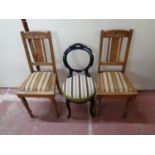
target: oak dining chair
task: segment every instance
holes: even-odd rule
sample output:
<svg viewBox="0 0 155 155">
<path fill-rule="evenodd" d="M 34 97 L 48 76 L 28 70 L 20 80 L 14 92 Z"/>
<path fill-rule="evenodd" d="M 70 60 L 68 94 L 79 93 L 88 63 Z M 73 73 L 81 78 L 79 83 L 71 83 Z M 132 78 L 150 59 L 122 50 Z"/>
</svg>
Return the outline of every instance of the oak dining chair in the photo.
<svg viewBox="0 0 155 155">
<path fill-rule="evenodd" d="M 97 99 L 96 108 L 96 114 L 99 115 L 100 106 L 102 98 L 106 98 L 123 97 L 127 98 L 127 100 L 123 114 L 123 118 L 127 116 L 128 103 L 129 105 L 130 100 L 134 99 L 137 95 L 138 94 L 132 83 L 125 72 L 129 53 L 129 50 L 131 42 L 133 31 L 134 30 L 109 30 L 107 31 L 101 31 L 100 38 L 99 58 L 98 59 L 98 72 L 96 78 L 96 101 Z"/>
<path fill-rule="evenodd" d="M 31 73 L 30 74 L 21 85 L 18 89 L 17 91 L 17 95 L 21 100 L 24 106 L 32 118 L 34 117 L 26 99 L 28 97 L 45 98 L 49 98 L 49 99 L 53 104 L 57 115 L 58 117 L 58 112 L 56 104 L 55 97 L 56 85 L 58 89 L 61 94 L 60 86 L 59 85 L 56 67 L 55 62 L 54 53 L 52 44 L 52 40 L 51 33 L 49 32 L 33 32 L 29 31 L 31 32 L 21 32 L 21 36 L 25 51 L 29 67 Z"/>
</svg>

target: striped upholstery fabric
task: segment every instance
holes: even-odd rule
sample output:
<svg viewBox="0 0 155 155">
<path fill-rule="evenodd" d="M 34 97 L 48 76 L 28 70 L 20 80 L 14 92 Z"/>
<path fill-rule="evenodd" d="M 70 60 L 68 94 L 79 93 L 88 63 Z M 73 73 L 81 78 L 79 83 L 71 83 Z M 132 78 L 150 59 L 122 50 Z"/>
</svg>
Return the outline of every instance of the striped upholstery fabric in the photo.
<svg viewBox="0 0 155 155">
<path fill-rule="evenodd" d="M 74 75 L 73 77 L 67 78 L 65 82 L 63 83 L 63 87 L 62 89 L 64 94 L 66 98 L 72 101 L 81 102 L 87 101 L 88 100 L 92 97 L 93 97 L 95 92 L 94 85 L 92 78 L 88 77 L 84 75 Z"/>
<path fill-rule="evenodd" d="M 29 76 L 24 82 L 19 89 L 19 91 L 30 92 L 48 92 L 53 91 L 53 79 L 55 75 L 54 73 L 48 72 L 35 72 L 30 75 Z"/>
<path fill-rule="evenodd" d="M 136 92 L 133 86 L 129 80 L 126 75 L 120 72 L 102 72 L 104 73 L 99 73 L 98 75 L 100 82 L 96 82 L 101 84 L 99 85 L 101 86 L 96 86 L 100 88 L 100 92 L 107 93 L 107 94 L 116 93 L 120 94 L 123 93 L 132 93 Z"/>
</svg>

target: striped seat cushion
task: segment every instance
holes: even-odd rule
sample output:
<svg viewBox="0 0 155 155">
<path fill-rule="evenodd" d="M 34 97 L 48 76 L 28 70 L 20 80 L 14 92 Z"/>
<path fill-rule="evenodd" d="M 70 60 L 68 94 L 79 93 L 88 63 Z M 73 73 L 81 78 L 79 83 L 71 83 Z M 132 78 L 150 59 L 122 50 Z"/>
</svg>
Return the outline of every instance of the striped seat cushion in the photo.
<svg viewBox="0 0 155 155">
<path fill-rule="evenodd" d="M 30 74 L 26 80 L 25 80 L 21 86 L 20 85 L 19 91 L 30 92 L 53 92 L 54 87 L 55 83 L 55 73 L 47 72 L 35 72 L 31 74 Z"/>
<path fill-rule="evenodd" d="M 83 102 L 88 100 L 93 97 L 95 92 L 94 85 L 92 78 L 88 77 L 84 75 L 74 75 L 73 77 L 67 78 L 65 82 L 63 84 L 62 90 L 65 97 L 70 100 L 72 101 L 79 102 Z"/>
<path fill-rule="evenodd" d="M 131 94 L 135 93 L 135 94 L 137 93 L 132 84 L 129 80 L 126 75 L 120 72 L 102 72 L 104 73 L 99 73 L 97 76 L 97 94 L 103 94 L 101 93 L 117 95 L 118 93 L 118 95 L 123 93 L 126 94 Z"/>
</svg>

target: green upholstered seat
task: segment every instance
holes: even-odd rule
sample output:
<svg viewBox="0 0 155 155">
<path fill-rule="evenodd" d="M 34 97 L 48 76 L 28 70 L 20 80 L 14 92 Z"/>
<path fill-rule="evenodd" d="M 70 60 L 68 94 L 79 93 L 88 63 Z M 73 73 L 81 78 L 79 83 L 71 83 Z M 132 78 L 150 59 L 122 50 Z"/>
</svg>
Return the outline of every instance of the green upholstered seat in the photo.
<svg viewBox="0 0 155 155">
<path fill-rule="evenodd" d="M 94 97 L 95 91 L 94 85 L 93 81 L 91 77 L 88 77 L 84 75 L 78 75 L 80 74 L 76 75 L 75 75 L 66 79 L 66 80 L 63 84 L 62 90 L 65 97 L 67 99 L 74 102 L 78 102 L 78 103 L 87 101 Z"/>
</svg>

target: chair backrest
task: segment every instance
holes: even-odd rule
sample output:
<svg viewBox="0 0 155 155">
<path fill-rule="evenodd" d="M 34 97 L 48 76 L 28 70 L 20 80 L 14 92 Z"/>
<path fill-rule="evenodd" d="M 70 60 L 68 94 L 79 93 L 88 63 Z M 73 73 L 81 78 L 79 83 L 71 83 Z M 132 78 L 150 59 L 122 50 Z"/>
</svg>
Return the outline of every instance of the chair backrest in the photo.
<svg viewBox="0 0 155 155">
<path fill-rule="evenodd" d="M 105 65 L 107 66 L 116 65 L 121 66 L 122 68 L 121 72 L 125 72 L 128 56 L 130 46 L 133 30 L 128 30 L 130 31 L 124 30 L 110 30 L 108 31 L 101 31 L 100 40 L 99 58 L 98 65 L 98 72 L 101 72 L 101 67 Z"/>
<path fill-rule="evenodd" d="M 56 72 L 55 60 L 54 55 L 52 43 L 51 34 L 50 32 L 21 32 L 21 35 L 27 58 L 29 66 L 31 72 L 32 72 L 36 71 L 34 69 L 36 66 L 37 71 L 40 71 L 40 67 L 43 66 L 51 66 L 53 68 L 53 72 Z M 50 60 L 49 62 L 47 55 L 49 51 L 50 55 Z"/>
<path fill-rule="evenodd" d="M 79 73 L 84 71 L 84 72 L 86 76 L 90 76 L 90 74 L 88 72 L 89 68 L 93 65 L 94 60 L 94 56 L 91 49 L 84 45 L 80 43 L 75 43 L 77 44 L 74 44 L 70 46 L 68 46 L 70 47 L 66 49 L 63 56 L 63 60 L 65 67 L 67 67 L 69 70 L 69 76 L 67 77 L 71 77 L 73 73 L 73 72 L 77 72 Z M 69 53 L 74 51 L 76 50 L 81 50 L 88 53 L 90 58 L 90 60 L 88 64 L 85 68 L 81 69 L 75 69 L 73 68 L 68 64 L 67 57 Z"/>
</svg>

